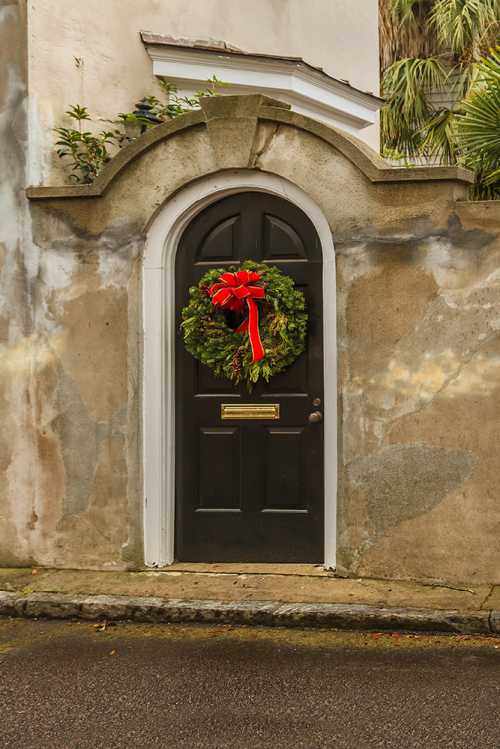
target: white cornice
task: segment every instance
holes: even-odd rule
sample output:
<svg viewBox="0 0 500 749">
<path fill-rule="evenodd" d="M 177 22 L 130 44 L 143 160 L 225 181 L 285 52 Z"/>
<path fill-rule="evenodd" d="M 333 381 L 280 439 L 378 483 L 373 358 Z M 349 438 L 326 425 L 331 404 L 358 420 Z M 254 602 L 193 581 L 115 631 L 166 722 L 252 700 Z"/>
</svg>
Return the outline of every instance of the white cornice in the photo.
<svg viewBox="0 0 500 749">
<path fill-rule="evenodd" d="M 240 52 L 186 46 L 158 41 L 161 37 L 143 33 L 142 37 L 147 51 L 152 61 L 154 75 L 167 78 L 178 86 L 180 91 L 193 91 L 203 87 L 207 80 L 214 75 L 225 83 L 223 92 L 228 94 L 258 92 L 280 99 L 292 105 L 294 110 L 319 120 L 355 133 L 375 122 L 376 114 L 382 103 L 378 97 L 361 91 L 344 82 L 331 77 L 321 70 L 313 67 L 299 59 L 249 54 Z"/>
</svg>

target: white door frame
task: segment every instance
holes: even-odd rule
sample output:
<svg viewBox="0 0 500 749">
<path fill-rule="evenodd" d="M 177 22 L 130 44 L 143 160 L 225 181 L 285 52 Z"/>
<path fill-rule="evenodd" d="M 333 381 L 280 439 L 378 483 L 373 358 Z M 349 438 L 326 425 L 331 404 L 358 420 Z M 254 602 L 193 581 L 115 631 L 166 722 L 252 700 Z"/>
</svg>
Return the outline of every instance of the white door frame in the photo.
<svg viewBox="0 0 500 749">
<path fill-rule="evenodd" d="M 148 230 L 143 266 L 143 317 L 144 333 L 143 388 L 144 549 L 146 566 L 164 566 L 174 562 L 175 512 L 175 277 L 175 256 L 182 233 L 191 220 L 208 205 L 226 196 L 245 191 L 266 192 L 286 199 L 301 209 L 313 223 L 320 239 L 323 256 L 324 386 L 325 552 L 324 565 L 329 568 L 335 568 L 336 535 L 337 458 L 336 283 L 334 246 L 331 231 L 323 212 L 304 191 L 281 177 L 259 171 L 235 170 L 211 175 L 187 186 L 174 195 L 155 216 Z"/>
</svg>

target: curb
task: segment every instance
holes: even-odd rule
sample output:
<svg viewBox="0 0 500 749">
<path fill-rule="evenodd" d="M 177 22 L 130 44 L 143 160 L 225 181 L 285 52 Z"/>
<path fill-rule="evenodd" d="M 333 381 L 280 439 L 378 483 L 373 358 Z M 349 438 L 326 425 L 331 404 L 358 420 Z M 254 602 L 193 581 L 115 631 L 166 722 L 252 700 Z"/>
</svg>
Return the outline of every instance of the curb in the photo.
<svg viewBox="0 0 500 749">
<path fill-rule="evenodd" d="M 32 618 L 99 620 L 126 620 L 145 623 L 178 623 L 237 624 L 294 627 L 328 628 L 345 630 L 427 632 L 471 634 L 500 634 L 500 611 L 470 611 L 427 609 L 385 608 L 358 604 L 284 603 L 267 601 L 246 601 L 228 602 L 213 600 L 187 600 L 115 595 L 75 595 L 52 593 L 32 593 L 26 596 L 6 591 L 0 591 L 0 616 Z"/>
</svg>

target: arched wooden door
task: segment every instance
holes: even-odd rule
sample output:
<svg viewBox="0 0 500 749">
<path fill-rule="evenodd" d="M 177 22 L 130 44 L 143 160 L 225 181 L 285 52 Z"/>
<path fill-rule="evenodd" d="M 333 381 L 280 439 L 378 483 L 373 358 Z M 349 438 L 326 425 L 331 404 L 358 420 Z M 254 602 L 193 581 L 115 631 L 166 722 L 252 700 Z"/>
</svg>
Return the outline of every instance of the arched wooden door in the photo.
<svg viewBox="0 0 500 749">
<path fill-rule="evenodd" d="M 324 513 L 323 428 L 321 422 L 309 422 L 312 411 L 323 411 L 322 253 L 319 239 L 311 221 L 300 209 L 282 198 L 258 192 L 247 192 L 225 198 L 213 204 L 194 218 L 181 239 L 176 258 L 176 479 L 176 559 L 183 561 L 300 562 L 323 562 Z M 286 372 L 255 388 L 250 395 L 244 386 L 236 388 L 226 381 L 214 379 L 209 369 L 185 352 L 179 331 L 181 310 L 188 298 L 188 290 L 211 267 L 225 267 L 246 259 L 268 262 L 292 276 L 306 296 L 309 317 L 307 350 Z M 221 405 L 225 403 L 275 403 L 280 405 L 280 419 L 276 421 L 256 420 L 221 421 Z"/>
</svg>

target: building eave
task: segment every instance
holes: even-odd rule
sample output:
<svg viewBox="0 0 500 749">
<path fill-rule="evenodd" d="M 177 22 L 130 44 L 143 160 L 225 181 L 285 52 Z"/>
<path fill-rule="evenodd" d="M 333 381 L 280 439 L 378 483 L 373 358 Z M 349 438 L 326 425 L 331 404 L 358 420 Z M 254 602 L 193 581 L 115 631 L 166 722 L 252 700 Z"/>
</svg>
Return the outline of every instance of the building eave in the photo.
<svg viewBox="0 0 500 749">
<path fill-rule="evenodd" d="M 299 58 L 244 52 L 218 42 L 205 42 L 174 39 L 149 32 L 141 32 L 141 37 L 153 64 L 153 72 L 156 76 L 168 78 L 181 87 L 199 88 L 214 75 L 225 83 L 225 91 L 230 94 L 260 92 L 272 97 L 288 100 L 295 108 L 321 120 L 339 119 L 352 129 L 358 130 L 373 124 L 383 100 L 371 93 L 361 91 L 345 81 L 337 79 Z"/>
</svg>

